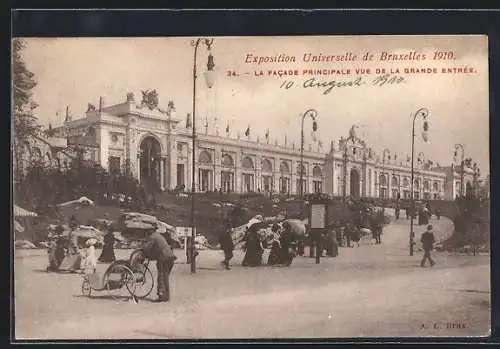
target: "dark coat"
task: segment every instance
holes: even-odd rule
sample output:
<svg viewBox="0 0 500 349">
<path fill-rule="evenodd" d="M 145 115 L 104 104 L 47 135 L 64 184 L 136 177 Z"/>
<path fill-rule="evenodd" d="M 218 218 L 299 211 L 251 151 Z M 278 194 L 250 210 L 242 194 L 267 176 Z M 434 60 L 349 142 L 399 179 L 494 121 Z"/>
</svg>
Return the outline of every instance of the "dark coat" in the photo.
<svg viewBox="0 0 500 349">
<path fill-rule="evenodd" d="M 177 258 L 174 253 L 172 249 L 165 239 L 160 233 L 154 231 L 148 238 L 142 248 L 142 250 L 146 257 L 154 260 L 163 262 L 169 260 L 174 260 Z"/>
<path fill-rule="evenodd" d="M 229 231 L 226 231 L 222 233 L 222 234 L 219 241 L 221 246 L 221 249 L 224 251 L 233 251 L 234 249 L 234 245 L 231 234 Z"/>
<path fill-rule="evenodd" d="M 430 231 L 426 231 L 426 232 L 422 234 L 421 239 L 422 245 L 423 243 L 423 248 L 425 251 L 429 251 L 432 250 L 435 240 L 434 234 Z"/>
</svg>

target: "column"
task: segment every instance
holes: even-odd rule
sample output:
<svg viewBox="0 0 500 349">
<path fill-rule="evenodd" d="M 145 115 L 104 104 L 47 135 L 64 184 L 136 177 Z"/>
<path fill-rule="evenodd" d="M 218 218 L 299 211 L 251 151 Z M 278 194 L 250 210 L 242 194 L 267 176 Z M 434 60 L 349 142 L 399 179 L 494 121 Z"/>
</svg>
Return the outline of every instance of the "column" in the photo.
<svg viewBox="0 0 500 349">
<path fill-rule="evenodd" d="M 291 160 L 290 163 L 290 188 L 289 192 L 293 195 L 294 194 L 298 195 L 299 193 L 299 189 L 296 182 L 298 177 L 297 174 L 297 166 L 299 162 L 295 160 Z"/>
<path fill-rule="evenodd" d="M 178 159 L 177 148 L 177 143 L 175 138 L 171 136 L 170 140 L 171 139 L 170 145 L 171 149 L 169 157 L 167 159 L 167 188 L 169 189 L 173 189 L 178 185 L 177 180 L 177 163 Z"/>
<path fill-rule="evenodd" d="M 388 196 L 386 197 L 391 198 L 392 196 L 392 174 L 390 173 L 388 173 L 388 178 L 389 176 L 387 184 Z"/>
<path fill-rule="evenodd" d="M 215 172 L 214 174 L 215 178 L 214 182 L 217 189 L 222 188 L 221 174 L 222 168 L 221 170 L 222 155 L 222 151 L 220 147 L 215 147 L 214 152 L 214 158 L 215 164 L 214 169 L 215 167 Z"/>
<path fill-rule="evenodd" d="M 273 186 L 273 192 L 275 193 L 279 193 L 280 191 L 280 175 L 281 177 L 280 170 L 280 165 L 281 161 L 279 157 L 278 157 L 274 159 L 273 170 L 272 179 L 273 183 L 272 188 Z"/>
<path fill-rule="evenodd" d="M 160 161 L 160 187 L 163 192 L 165 189 L 165 158 L 161 158 Z"/>
<path fill-rule="evenodd" d="M 236 150 L 235 159 L 235 192 L 239 193 L 243 192 L 242 187 L 243 187 L 242 182 L 241 163 L 241 154 L 237 151 Z"/>
<path fill-rule="evenodd" d="M 137 155 L 136 168 L 136 175 L 139 182 L 140 182 L 141 178 L 140 163 L 140 155 Z"/>
</svg>

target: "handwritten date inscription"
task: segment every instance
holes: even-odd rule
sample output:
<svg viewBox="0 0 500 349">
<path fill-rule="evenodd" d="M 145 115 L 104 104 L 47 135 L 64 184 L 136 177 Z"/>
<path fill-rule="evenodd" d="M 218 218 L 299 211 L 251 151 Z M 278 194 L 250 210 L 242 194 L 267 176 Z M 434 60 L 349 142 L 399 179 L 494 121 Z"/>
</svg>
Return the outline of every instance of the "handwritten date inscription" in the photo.
<svg viewBox="0 0 500 349">
<path fill-rule="evenodd" d="M 313 77 L 303 81 L 302 85 L 295 85 L 295 81 L 285 80 L 279 87 L 283 89 L 289 89 L 295 86 L 306 88 L 314 88 L 321 89 L 324 95 L 331 93 L 334 89 L 350 87 L 358 87 L 366 85 L 370 85 L 378 87 L 389 85 L 396 85 L 407 82 L 404 77 L 390 74 L 382 74 L 370 80 L 368 80 L 361 76 L 353 79 L 343 80 L 338 80 L 322 81 Z"/>
</svg>

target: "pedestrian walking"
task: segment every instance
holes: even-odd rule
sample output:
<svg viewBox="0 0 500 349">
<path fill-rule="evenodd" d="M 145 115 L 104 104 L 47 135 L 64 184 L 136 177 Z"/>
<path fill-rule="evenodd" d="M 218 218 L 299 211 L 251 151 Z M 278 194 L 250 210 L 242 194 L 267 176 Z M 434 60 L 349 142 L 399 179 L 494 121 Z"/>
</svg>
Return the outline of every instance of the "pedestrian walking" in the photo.
<svg viewBox="0 0 500 349">
<path fill-rule="evenodd" d="M 432 268 L 433 265 L 434 267 L 435 262 L 433 260 L 431 256 L 431 252 L 433 248 L 435 241 L 435 237 L 432 231 L 433 228 L 431 224 L 427 226 L 427 231 L 422 234 L 421 238 L 422 246 L 423 244 L 424 255 L 420 265 L 422 267 L 424 267 L 427 260 L 428 260 Z"/>
<path fill-rule="evenodd" d="M 220 246 L 224 253 L 224 260 L 220 263 L 225 267 L 226 271 L 230 269 L 229 265 L 230 261 L 233 257 L 234 244 L 233 242 L 231 232 L 232 234 L 232 229 L 230 221 L 226 221 L 225 228 L 220 237 Z"/>
<path fill-rule="evenodd" d="M 435 213 L 437 220 L 440 220 L 441 214 L 441 213 L 440 209 L 436 209 Z"/>
<path fill-rule="evenodd" d="M 346 240 L 346 246 L 350 248 L 352 247 L 351 244 L 352 232 L 351 223 L 347 223 L 345 227 L 344 228 L 344 236 Z"/>
<path fill-rule="evenodd" d="M 156 261 L 158 274 L 157 282 L 158 284 L 157 288 L 158 302 L 168 302 L 170 299 L 169 277 L 175 262 L 177 258 L 167 241 L 157 230 L 156 226 L 149 231 L 149 235 L 141 249 L 145 257 Z"/>
</svg>

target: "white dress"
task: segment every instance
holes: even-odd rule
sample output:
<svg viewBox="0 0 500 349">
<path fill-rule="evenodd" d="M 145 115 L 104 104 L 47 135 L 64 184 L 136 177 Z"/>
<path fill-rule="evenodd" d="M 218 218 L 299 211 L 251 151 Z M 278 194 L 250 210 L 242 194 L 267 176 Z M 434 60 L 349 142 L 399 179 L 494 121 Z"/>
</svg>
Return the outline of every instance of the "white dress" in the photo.
<svg viewBox="0 0 500 349">
<path fill-rule="evenodd" d="M 90 246 L 85 249 L 84 256 L 82 260 L 82 264 L 81 269 L 86 273 L 92 273 L 95 271 L 97 263 L 97 259 L 95 253 L 95 248 L 94 246 Z"/>
</svg>

